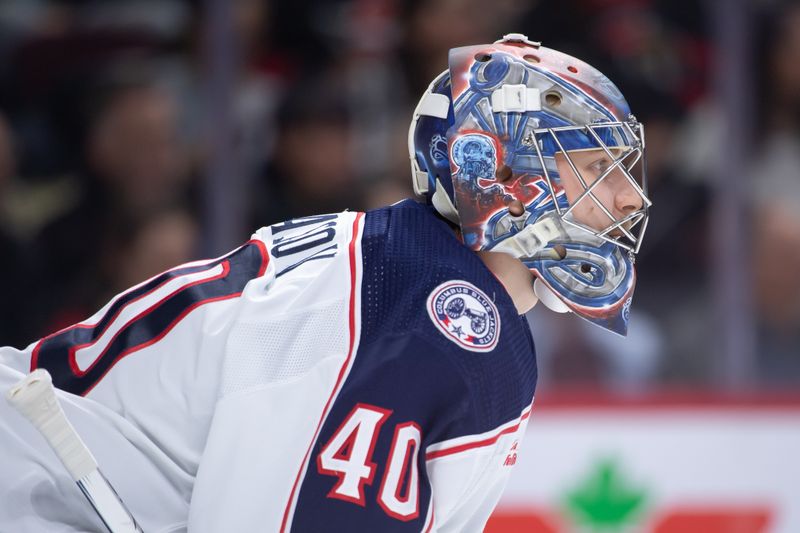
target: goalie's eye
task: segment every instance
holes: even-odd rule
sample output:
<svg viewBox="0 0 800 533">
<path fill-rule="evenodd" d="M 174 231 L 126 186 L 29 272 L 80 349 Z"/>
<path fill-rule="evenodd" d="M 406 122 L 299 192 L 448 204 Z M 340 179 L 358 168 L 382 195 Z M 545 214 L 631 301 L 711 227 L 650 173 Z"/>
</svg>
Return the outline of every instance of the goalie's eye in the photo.
<svg viewBox="0 0 800 533">
<path fill-rule="evenodd" d="M 600 159 L 595 161 L 589 164 L 587 168 L 593 172 L 597 177 L 604 172 L 609 168 L 611 164 L 609 160 L 605 158 Z"/>
</svg>

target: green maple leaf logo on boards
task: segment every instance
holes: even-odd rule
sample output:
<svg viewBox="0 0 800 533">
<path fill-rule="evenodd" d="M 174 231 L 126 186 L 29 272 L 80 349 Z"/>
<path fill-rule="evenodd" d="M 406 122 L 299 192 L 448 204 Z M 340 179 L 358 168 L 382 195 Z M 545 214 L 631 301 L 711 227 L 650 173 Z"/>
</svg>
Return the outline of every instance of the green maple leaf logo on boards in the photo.
<svg viewBox="0 0 800 533">
<path fill-rule="evenodd" d="M 588 478 L 575 490 L 567 494 L 565 503 L 572 516 L 592 530 L 605 532 L 622 530 L 635 516 L 636 512 L 640 510 L 645 500 L 645 491 L 630 487 L 622 477 L 618 467 L 612 459 L 605 459 L 598 464 Z"/>
</svg>

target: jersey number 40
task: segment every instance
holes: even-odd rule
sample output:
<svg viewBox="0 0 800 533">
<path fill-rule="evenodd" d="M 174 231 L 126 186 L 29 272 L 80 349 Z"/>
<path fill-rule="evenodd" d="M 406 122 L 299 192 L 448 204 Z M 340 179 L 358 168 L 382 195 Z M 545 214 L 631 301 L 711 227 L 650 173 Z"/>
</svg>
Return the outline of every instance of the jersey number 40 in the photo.
<svg viewBox="0 0 800 533">
<path fill-rule="evenodd" d="M 317 455 L 317 467 L 320 474 L 337 476 L 339 480 L 327 496 L 365 506 L 364 486 L 373 484 L 377 465 L 371 460 L 381 427 L 392 411 L 371 405 L 358 403 Z M 421 429 L 415 422 L 406 422 L 396 425 L 377 499 L 379 504 L 388 515 L 400 520 L 407 521 L 415 519 L 419 513 L 418 498 L 418 480 L 419 476 L 417 460 L 421 441 Z"/>
</svg>

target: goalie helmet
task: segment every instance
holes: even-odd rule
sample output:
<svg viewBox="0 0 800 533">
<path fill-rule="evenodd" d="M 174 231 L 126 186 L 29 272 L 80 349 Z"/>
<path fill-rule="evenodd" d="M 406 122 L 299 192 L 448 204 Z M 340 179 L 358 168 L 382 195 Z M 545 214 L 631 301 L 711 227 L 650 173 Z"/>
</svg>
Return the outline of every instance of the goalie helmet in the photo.
<svg viewBox="0 0 800 533">
<path fill-rule="evenodd" d="M 450 51 L 448 68 L 431 83 L 415 109 L 408 140 L 415 194 L 424 196 L 443 217 L 460 226 L 464 243 L 472 249 L 506 252 L 520 259 L 535 274 L 534 290 L 542 302 L 559 311 L 569 310 L 598 325 L 622 335 L 627 334 L 628 314 L 635 283 L 634 257 L 641 244 L 651 203 L 647 196 L 644 172 L 644 131 L 615 85 L 595 68 L 569 55 L 542 46 L 520 34 L 510 34 L 493 44 L 457 48 Z"/>
</svg>

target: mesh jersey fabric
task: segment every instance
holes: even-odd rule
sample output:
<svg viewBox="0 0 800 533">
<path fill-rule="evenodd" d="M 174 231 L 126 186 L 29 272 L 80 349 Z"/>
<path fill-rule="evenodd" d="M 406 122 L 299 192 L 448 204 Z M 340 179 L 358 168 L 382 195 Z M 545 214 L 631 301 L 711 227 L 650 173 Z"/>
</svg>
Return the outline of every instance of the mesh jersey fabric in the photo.
<svg viewBox="0 0 800 533">
<path fill-rule="evenodd" d="M 380 340 L 388 329 L 415 334 L 448 358 L 451 365 L 462 377 L 477 410 L 474 426 L 463 428 L 469 433 L 480 433 L 516 417 L 532 401 L 537 379 L 537 370 L 534 345 L 527 320 L 518 314 L 512 300 L 501 284 L 475 253 L 461 243 L 450 226 L 429 207 L 409 199 L 388 207 L 368 212 L 362 239 L 364 270 L 362 286 L 362 350 Z M 502 326 L 498 346 L 489 353 L 475 353 L 461 349 L 443 336 L 433 325 L 422 305 L 433 288 L 450 279 L 463 280 L 473 284 L 490 297 L 498 309 Z"/>
</svg>

